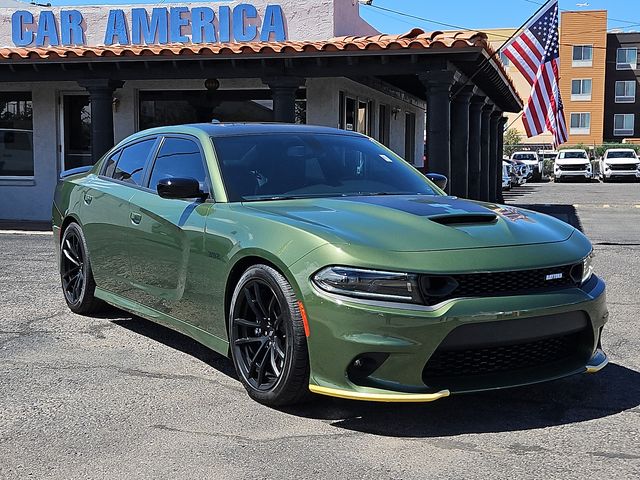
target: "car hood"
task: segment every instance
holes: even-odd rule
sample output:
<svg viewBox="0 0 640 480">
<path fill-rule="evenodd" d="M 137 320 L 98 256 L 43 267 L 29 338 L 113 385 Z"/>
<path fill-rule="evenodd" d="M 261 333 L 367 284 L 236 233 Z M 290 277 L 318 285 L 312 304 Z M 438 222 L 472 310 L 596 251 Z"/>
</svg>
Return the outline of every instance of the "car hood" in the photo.
<svg viewBox="0 0 640 480">
<path fill-rule="evenodd" d="M 563 159 L 558 159 L 554 162 L 558 165 L 585 165 L 590 163 L 589 159 L 583 158 L 567 158 Z"/>
<path fill-rule="evenodd" d="M 303 199 L 244 203 L 245 207 L 278 222 L 283 222 L 316 234 L 330 243 L 342 243 L 402 252 L 463 249 L 538 244 L 566 241 L 573 233 L 575 228 L 554 218 L 534 212 L 508 206 L 477 202 L 442 196 L 374 196 Z"/>
</svg>

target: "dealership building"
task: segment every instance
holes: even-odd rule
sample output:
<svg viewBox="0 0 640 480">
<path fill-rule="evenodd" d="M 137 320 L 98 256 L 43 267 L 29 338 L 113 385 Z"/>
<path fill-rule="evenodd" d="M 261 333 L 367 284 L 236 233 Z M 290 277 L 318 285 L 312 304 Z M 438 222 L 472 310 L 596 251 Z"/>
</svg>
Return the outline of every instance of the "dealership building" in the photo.
<svg viewBox="0 0 640 480">
<path fill-rule="evenodd" d="M 119 6 L 44 7 L 2 0 L 0 30 L 0 220 L 49 221 L 53 191 L 61 171 L 95 163 L 109 148 L 132 133 L 155 126 L 201 122 L 293 122 L 329 126 L 364 133 L 379 140 L 419 168 L 450 176 L 450 194 L 495 201 L 501 188 L 498 183 L 505 112 L 518 112 L 523 103 L 484 34 L 476 32 L 426 33 L 417 29 L 403 35 L 382 35 L 361 18 L 357 0 L 298 0 L 229 2 Z"/>
</svg>

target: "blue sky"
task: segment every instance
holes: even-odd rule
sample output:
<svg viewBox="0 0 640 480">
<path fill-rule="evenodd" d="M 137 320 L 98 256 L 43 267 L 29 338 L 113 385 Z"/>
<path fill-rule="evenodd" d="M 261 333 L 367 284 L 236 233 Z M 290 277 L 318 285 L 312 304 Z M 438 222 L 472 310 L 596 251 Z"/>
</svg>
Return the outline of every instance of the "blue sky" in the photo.
<svg viewBox="0 0 640 480">
<path fill-rule="evenodd" d="M 374 0 L 373 7 L 362 6 L 361 11 L 363 16 L 379 30 L 388 33 L 404 33 L 414 26 L 429 30 L 441 30 L 447 27 L 398 15 L 374 8 L 377 6 L 407 13 L 415 16 L 472 29 L 511 27 L 519 26 L 538 9 L 543 0 L 450 0 Z M 560 8 L 565 10 L 598 9 L 605 9 L 609 11 L 609 28 L 619 28 L 640 30 L 640 0 L 560 0 Z M 577 7 L 583 3 L 588 3 L 589 7 Z"/>
<path fill-rule="evenodd" d="M 410 18 L 374 8 L 377 6 L 436 21 L 471 29 L 476 29 L 519 26 L 535 11 L 544 0 L 373 0 L 373 7 L 361 6 L 362 15 L 379 30 L 386 33 L 403 33 L 416 26 L 427 30 L 447 29 L 445 26 Z M 588 3 L 587 9 L 607 9 L 609 13 L 609 28 L 640 29 L 640 0 L 560 0 L 560 8 L 567 10 L 578 10 L 586 7 L 578 7 L 577 4 Z M 49 0 L 54 5 L 122 4 L 143 3 L 154 3 L 153 0 L 100 0 L 89 2 L 82 0 Z M 177 0 L 169 0 L 165 3 L 172 3 Z M 39 0 L 44 4 L 48 0 Z M 206 3 L 216 3 L 210 0 Z M 278 0 L 272 1 L 277 4 Z"/>
</svg>

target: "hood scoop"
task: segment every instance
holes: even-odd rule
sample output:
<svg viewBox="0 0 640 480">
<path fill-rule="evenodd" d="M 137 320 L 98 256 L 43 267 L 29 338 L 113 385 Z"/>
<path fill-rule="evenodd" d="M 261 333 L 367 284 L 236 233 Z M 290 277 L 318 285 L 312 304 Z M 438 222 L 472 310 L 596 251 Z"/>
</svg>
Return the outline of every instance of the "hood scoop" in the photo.
<svg viewBox="0 0 640 480">
<path fill-rule="evenodd" d="M 446 214 L 427 217 L 432 221 L 446 226 L 461 225 L 473 225 L 492 224 L 496 222 L 499 217 L 493 213 L 459 213 L 457 214 Z"/>
</svg>

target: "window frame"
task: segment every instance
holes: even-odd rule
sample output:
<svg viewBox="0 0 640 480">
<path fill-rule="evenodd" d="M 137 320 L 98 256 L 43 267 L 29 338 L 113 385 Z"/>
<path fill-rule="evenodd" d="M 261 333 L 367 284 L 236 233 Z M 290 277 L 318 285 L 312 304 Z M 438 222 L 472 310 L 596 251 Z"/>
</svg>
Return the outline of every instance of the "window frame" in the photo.
<svg viewBox="0 0 640 480">
<path fill-rule="evenodd" d="M 577 78 L 571 80 L 571 101 L 592 101 L 592 93 L 593 83 L 592 78 Z M 580 88 L 580 93 L 574 93 L 573 87 L 575 82 L 579 82 Z M 584 93 L 584 88 L 585 82 L 588 82 L 590 86 L 589 93 Z"/>
<path fill-rule="evenodd" d="M 590 135 L 591 119 L 591 112 L 570 112 L 570 119 L 569 126 L 571 135 Z M 584 118 L 588 118 L 588 127 L 580 126 L 582 122 L 578 121 L 579 127 L 572 127 L 573 122 L 572 121 L 574 115 L 579 115 L 581 120 L 585 115 Z"/>
<path fill-rule="evenodd" d="M 616 50 L 616 70 L 636 70 L 638 61 L 638 47 L 621 47 Z M 635 63 L 627 62 L 619 62 L 619 56 L 622 51 L 635 51 Z M 628 55 L 626 55 L 624 59 L 627 59 Z"/>
<path fill-rule="evenodd" d="M 4 130 L 16 130 L 28 132 L 31 131 L 31 140 L 32 144 L 31 147 L 33 172 L 32 175 L 0 175 L 0 181 L 3 185 L 7 182 L 10 184 L 31 184 L 35 181 L 36 173 L 36 164 L 35 157 L 36 157 L 34 145 L 34 122 L 33 107 L 34 103 L 33 98 L 33 90 L 28 90 L 24 91 L 18 90 L 16 91 L 6 91 L 0 92 L 0 97 L 15 95 L 18 100 L 13 100 L 11 101 L 26 102 L 31 102 L 31 130 L 19 129 L 1 129 Z"/>
<path fill-rule="evenodd" d="M 635 113 L 618 113 L 614 114 L 613 125 L 613 132 L 614 136 L 623 137 L 630 137 L 634 136 L 635 130 Z M 621 117 L 625 118 L 630 116 L 632 121 L 631 129 L 624 129 L 626 128 L 618 129 L 616 127 L 616 117 Z M 624 126 L 624 119 L 623 121 L 623 128 Z"/>
<path fill-rule="evenodd" d="M 572 67 L 592 67 L 593 63 L 593 44 L 582 44 L 580 45 L 573 45 L 572 52 Z M 589 47 L 590 53 L 590 58 L 587 60 L 584 59 L 584 49 Z M 581 59 L 575 59 L 575 53 L 577 48 L 580 48 L 582 53 Z"/>
<path fill-rule="evenodd" d="M 158 156 L 163 146 L 167 139 L 180 139 L 192 141 L 195 143 L 199 150 L 205 175 L 205 185 L 208 190 L 207 192 L 208 196 L 207 201 L 209 200 L 213 201 L 214 197 L 214 192 L 205 151 L 199 138 L 192 135 L 177 133 L 166 133 L 158 135 L 158 141 L 156 144 L 154 151 L 149 160 L 145 172 L 143 184 L 145 190 L 159 197 L 157 190 L 150 187 L 149 183 L 151 179 L 153 170 L 155 166 Z"/>
<path fill-rule="evenodd" d="M 139 190 L 149 190 L 143 186 L 145 184 L 151 159 L 155 157 L 159 145 L 160 135 L 155 134 L 139 138 L 138 138 L 109 151 L 102 158 L 98 176 L 102 179 Z M 149 140 L 156 140 L 145 160 L 143 171 L 142 180 L 143 185 L 135 184 L 116 179 L 105 174 L 107 166 L 107 160 L 111 157 L 117 154 L 118 156 L 118 160 L 115 165 L 116 169 L 120 161 L 122 153 L 125 149 Z"/>
<path fill-rule="evenodd" d="M 615 83 L 614 89 L 615 103 L 636 103 L 637 85 L 637 80 L 616 80 Z M 633 85 L 633 96 L 623 95 L 619 96 L 617 93 L 618 84 L 622 84 L 625 85 L 625 94 L 626 92 L 626 85 L 629 84 Z"/>
</svg>

